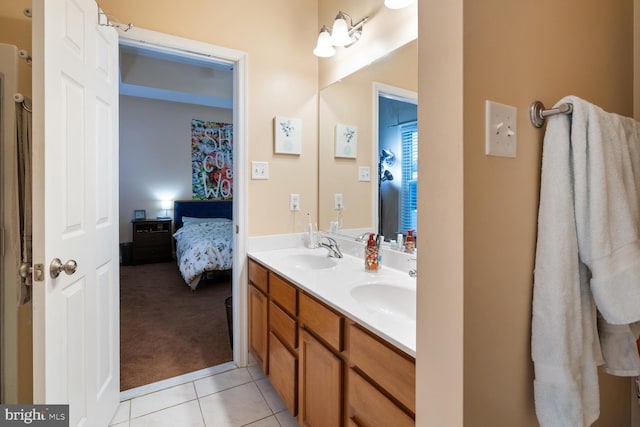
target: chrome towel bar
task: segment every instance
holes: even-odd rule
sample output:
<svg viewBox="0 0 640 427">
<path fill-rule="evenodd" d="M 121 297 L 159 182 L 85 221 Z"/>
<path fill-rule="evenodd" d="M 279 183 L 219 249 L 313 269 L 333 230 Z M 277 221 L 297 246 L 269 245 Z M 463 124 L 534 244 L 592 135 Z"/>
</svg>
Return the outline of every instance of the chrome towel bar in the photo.
<svg viewBox="0 0 640 427">
<path fill-rule="evenodd" d="M 550 109 L 545 109 L 544 105 L 539 101 L 535 101 L 531 104 L 530 111 L 530 117 L 532 124 L 537 128 L 541 128 L 545 121 L 545 118 L 552 115 L 561 114 L 571 114 L 573 110 L 573 107 L 571 103 L 561 103 L 558 107 Z"/>
</svg>

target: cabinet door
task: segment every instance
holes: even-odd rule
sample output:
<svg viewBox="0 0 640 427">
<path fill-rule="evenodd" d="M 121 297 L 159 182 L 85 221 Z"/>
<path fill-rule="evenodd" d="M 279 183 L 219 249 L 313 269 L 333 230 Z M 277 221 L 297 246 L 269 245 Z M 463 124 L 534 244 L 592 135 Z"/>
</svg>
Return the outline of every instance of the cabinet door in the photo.
<svg viewBox="0 0 640 427">
<path fill-rule="evenodd" d="M 249 284 L 249 348 L 264 372 L 268 373 L 267 363 L 268 325 L 268 299 L 262 292 L 253 286 Z"/>
<path fill-rule="evenodd" d="M 342 408 L 343 394 L 342 390 L 343 382 L 343 361 L 326 347 L 314 338 L 306 330 L 301 330 L 300 334 L 299 355 L 299 377 L 300 381 L 299 392 L 299 408 L 301 425 L 311 427 L 334 427 L 343 425 Z"/>
<path fill-rule="evenodd" d="M 415 423 L 413 419 L 355 371 L 350 368 L 349 373 L 348 398 L 349 406 L 347 414 L 350 420 L 353 424 L 365 427 L 385 427 L 389 426 L 400 427 L 414 427 Z"/>
<path fill-rule="evenodd" d="M 297 407 L 296 403 L 297 389 L 297 363 L 296 356 L 290 352 L 274 333 L 270 333 L 269 350 L 269 378 L 272 385 L 278 393 L 287 407 L 292 416 L 297 415 Z"/>
</svg>

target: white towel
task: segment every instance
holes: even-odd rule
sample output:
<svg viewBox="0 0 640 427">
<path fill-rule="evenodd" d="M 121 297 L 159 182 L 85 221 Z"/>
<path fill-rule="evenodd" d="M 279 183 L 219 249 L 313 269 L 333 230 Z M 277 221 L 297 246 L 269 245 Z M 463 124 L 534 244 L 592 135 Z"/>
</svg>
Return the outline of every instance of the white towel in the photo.
<svg viewBox="0 0 640 427">
<path fill-rule="evenodd" d="M 638 244 L 640 220 L 639 216 L 640 164 L 638 123 L 631 119 L 609 113 L 579 98 L 570 95 L 558 103 L 573 103 L 573 114 L 549 117 L 544 140 L 532 315 L 532 353 L 536 378 L 534 384 L 537 416 L 542 426 L 588 426 L 599 417 L 597 365 L 604 363 L 597 332 L 596 306 L 608 323 L 627 324 L 640 320 L 640 248 Z M 607 328 L 606 346 L 629 341 L 634 336 L 628 328 Z M 630 355 L 628 344 L 623 357 L 610 364 L 618 372 L 623 372 L 632 360 L 637 361 L 637 351 Z M 621 353 L 607 348 L 603 353 L 616 359 Z"/>
</svg>

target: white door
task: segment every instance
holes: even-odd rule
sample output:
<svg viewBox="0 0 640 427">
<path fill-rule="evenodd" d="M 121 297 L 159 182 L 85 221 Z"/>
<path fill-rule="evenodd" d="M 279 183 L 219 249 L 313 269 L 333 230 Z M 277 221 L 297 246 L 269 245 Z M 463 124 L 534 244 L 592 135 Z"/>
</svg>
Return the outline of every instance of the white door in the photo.
<svg viewBox="0 0 640 427">
<path fill-rule="evenodd" d="M 70 426 L 107 426 L 119 403 L 119 274 L 118 227 L 118 38 L 114 29 L 98 25 L 98 8 L 94 0 L 33 0 L 33 183 L 33 253 L 34 267 L 33 300 L 34 404 L 70 404 Z M 54 258 L 77 261 L 75 273 L 63 272 L 55 279 L 49 271 Z"/>
</svg>

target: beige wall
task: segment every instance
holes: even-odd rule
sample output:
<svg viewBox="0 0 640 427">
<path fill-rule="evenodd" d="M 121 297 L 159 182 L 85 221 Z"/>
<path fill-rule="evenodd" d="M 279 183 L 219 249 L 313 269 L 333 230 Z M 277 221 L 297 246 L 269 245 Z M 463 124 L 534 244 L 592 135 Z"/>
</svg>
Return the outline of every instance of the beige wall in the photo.
<svg viewBox="0 0 640 427">
<path fill-rule="evenodd" d="M 253 1 L 191 0 L 183 7 L 171 0 L 100 0 L 101 9 L 123 22 L 142 28 L 248 52 L 248 142 L 248 161 L 269 161 L 270 180 L 263 181 L 249 181 L 249 203 L 248 232 L 250 236 L 303 231 L 307 211 L 317 212 L 317 59 L 310 53 L 317 37 L 317 2 L 285 0 Z M 277 115 L 301 118 L 303 123 L 303 152 L 301 156 L 273 155 L 273 118 Z M 301 197 L 301 211 L 296 213 L 288 212 L 289 193 L 298 193 Z"/>
<path fill-rule="evenodd" d="M 420 178 L 421 224 L 427 249 L 420 252 L 418 330 L 418 425 L 476 426 L 537 426 L 533 403 L 533 370 L 530 358 L 531 299 L 543 130 L 535 129 L 528 120 L 528 106 L 536 98 L 550 106 L 566 94 L 578 95 L 619 114 L 632 115 L 633 1 L 600 2 L 566 1 L 513 2 L 508 0 L 424 0 L 420 5 L 420 62 L 419 117 L 421 137 Z M 515 160 L 484 156 L 484 102 L 488 99 L 518 107 L 518 152 Z M 629 426 L 629 380 L 601 376 L 601 416 L 597 426 Z"/>
</svg>

